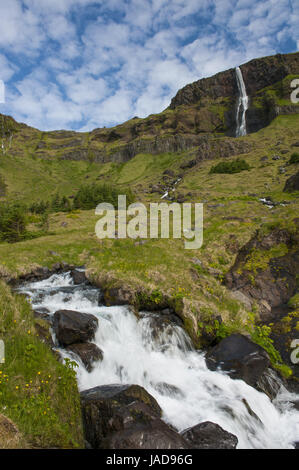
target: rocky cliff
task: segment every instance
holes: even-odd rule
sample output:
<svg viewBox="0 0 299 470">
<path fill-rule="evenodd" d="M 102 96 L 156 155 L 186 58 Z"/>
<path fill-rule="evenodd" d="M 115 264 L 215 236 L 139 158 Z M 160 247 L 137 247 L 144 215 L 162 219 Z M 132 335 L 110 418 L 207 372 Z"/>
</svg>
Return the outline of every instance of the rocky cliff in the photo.
<svg viewBox="0 0 299 470">
<path fill-rule="evenodd" d="M 2 138 L 5 149 L 13 155 L 19 155 L 25 151 L 39 158 L 46 159 L 54 157 L 64 160 L 86 160 L 92 162 L 112 162 L 121 163 L 129 160 L 139 153 L 147 153 L 156 154 L 168 152 L 179 152 L 198 147 L 199 158 L 213 158 L 215 148 L 214 141 L 218 138 L 217 148 L 222 148 L 225 136 L 234 137 L 236 132 L 236 107 L 239 93 L 234 68 L 207 78 L 202 79 L 182 88 L 172 100 L 170 106 L 160 114 L 150 116 L 144 119 L 136 117 L 113 128 L 98 128 L 89 133 L 66 131 L 42 132 L 17 123 L 10 117 L 0 115 L 2 122 Z M 246 116 L 248 134 L 267 126 L 277 115 L 299 113 L 299 106 L 290 102 L 291 89 L 290 84 L 295 77 L 299 77 L 299 53 L 295 53 L 255 59 L 241 66 L 243 76 L 249 100 L 249 107 Z M 229 144 L 225 141 L 225 148 L 235 148 L 234 140 Z M 230 155 L 225 151 L 225 156 L 235 155 L 234 150 Z"/>
<path fill-rule="evenodd" d="M 291 105 L 290 98 L 291 89 L 290 82 L 294 75 L 299 75 L 299 52 L 291 54 L 278 54 L 273 56 L 256 59 L 242 65 L 241 69 L 247 92 L 250 99 L 250 104 L 247 114 L 247 120 L 248 132 L 254 132 L 263 127 L 269 124 L 274 117 L 279 114 L 286 114 L 298 112 L 298 108 Z M 205 78 L 197 81 L 182 88 L 172 100 L 169 108 L 174 110 L 183 105 L 191 106 L 197 104 L 201 107 L 208 101 L 213 101 L 223 98 L 228 100 L 227 104 L 226 115 L 227 126 L 229 134 L 234 135 L 235 127 L 234 117 L 238 94 L 238 90 L 235 69 L 229 69 L 229 70 L 219 73 L 209 78 Z M 281 100 L 289 101 L 289 106 L 278 106 Z M 285 80 L 288 76 L 290 80 Z M 263 98 L 263 102 L 258 102 Z"/>
</svg>

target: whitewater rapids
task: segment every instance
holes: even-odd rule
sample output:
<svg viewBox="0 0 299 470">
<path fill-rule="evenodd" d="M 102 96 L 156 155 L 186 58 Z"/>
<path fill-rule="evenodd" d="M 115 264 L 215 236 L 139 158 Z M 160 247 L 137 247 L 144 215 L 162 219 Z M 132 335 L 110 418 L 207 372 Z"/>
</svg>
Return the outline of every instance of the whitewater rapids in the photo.
<svg viewBox="0 0 299 470">
<path fill-rule="evenodd" d="M 299 441 L 299 413 L 290 402 L 299 397 L 286 391 L 283 386 L 275 401 L 271 402 L 267 396 L 251 387 L 241 380 L 233 380 L 223 371 L 210 371 L 206 366 L 204 353 L 194 350 L 189 338 L 182 328 L 174 324 L 165 323 L 162 329 L 154 326 L 159 317 L 155 314 L 146 312 L 138 319 L 128 306 L 105 307 L 99 304 L 99 289 L 84 285 L 74 286 L 70 273 L 54 274 L 46 280 L 25 284 L 17 289 L 28 296 L 34 310 L 45 308 L 52 314 L 61 309 L 74 310 L 95 315 L 99 321 L 99 325 L 94 342 L 104 353 L 104 361 L 96 363 L 92 372 L 88 373 L 78 358 L 77 378 L 79 389 L 84 390 L 100 385 L 120 383 L 141 385 L 156 398 L 163 411 L 163 419 L 180 431 L 204 421 L 213 421 L 239 438 L 238 448 L 279 448 L 286 449 L 294 447 L 294 442 Z M 73 359 L 65 350 L 61 350 L 62 354 Z"/>
</svg>

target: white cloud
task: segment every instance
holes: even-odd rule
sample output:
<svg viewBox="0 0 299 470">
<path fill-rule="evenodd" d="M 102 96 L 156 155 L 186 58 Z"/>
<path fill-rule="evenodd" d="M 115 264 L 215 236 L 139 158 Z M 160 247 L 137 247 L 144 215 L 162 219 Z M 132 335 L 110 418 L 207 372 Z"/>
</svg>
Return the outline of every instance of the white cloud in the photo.
<svg viewBox="0 0 299 470">
<path fill-rule="evenodd" d="M 6 112 L 17 118 L 42 129 L 77 127 L 86 129 L 119 123 L 135 115 L 143 116 L 160 111 L 166 107 L 179 88 L 197 79 L 237 65 L 253 58 L 274 53 L 279 50 L 279 44 L 294 41 L 299 47 L 299 12 L 295 0 L 212 0 L 8 0 L 0 0 L 0 79 L 8 81 Z"/>
</svg>

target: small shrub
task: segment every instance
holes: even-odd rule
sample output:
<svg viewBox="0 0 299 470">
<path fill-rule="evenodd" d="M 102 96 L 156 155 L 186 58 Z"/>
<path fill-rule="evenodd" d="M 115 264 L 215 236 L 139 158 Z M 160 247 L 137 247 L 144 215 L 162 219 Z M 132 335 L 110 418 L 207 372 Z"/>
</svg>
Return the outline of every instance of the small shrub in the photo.
<svg viewBox="0 0 299 470">
<path fill-rule="evenodd" d="M 299 163 L 299 153 L 295 152 L 291 155 L 289 162 L 289 164 L 294 164 Z"/>
<path fill-rule="evenodd" d="M 26 209 L 23 205 L 16 203 L 12 204 L 4 204 L 0 206 L 0 241 L 16 242 L 22 240 L 26 237 Z"/>
<path fill-rule="evenodd" d="M 242 159 L 237 159 L 235 160 L 230 162 L 226 162 L 224 161 L 219 163 L 211 168 L 210 171 L 211 174 L 215 173 L 226 174 L 231 174 L 238 173 L 245 170 L 249 170 L 250 168 L 249 164 L 244 160 Z"/>
</svg>

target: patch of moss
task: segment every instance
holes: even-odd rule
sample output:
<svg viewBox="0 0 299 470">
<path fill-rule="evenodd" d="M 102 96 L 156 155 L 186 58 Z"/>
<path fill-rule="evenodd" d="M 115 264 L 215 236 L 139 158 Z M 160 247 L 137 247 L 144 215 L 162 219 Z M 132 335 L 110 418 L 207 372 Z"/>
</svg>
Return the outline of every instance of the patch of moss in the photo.
<svg viewBox="0 0 299 470">
<path fill-rule="evenodd" d="M 255 249 L 251 251 L 247 258 L 246 262 L 243 269 L 252 272 L 256 275 L 258 271 L 264 271 L 268 268 L 270 260 L 273 258 L 277 258 L 286 255 L 288 252 L 288 248 L 283 242 L 273 247 L 268 250 Z"/>
</svg>

